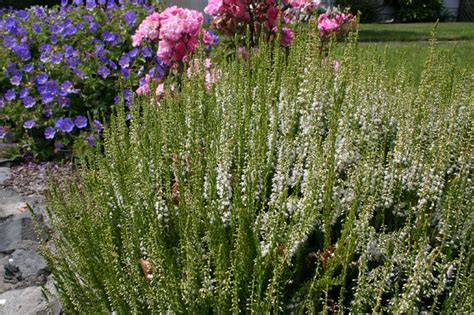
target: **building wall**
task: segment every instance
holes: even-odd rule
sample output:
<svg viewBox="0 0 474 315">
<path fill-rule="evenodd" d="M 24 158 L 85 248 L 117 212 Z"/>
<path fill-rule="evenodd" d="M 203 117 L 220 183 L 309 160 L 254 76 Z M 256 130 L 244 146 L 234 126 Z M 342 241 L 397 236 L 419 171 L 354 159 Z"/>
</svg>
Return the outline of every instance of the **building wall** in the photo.
<svg viewBox="0 0 474 315">
<path fill-rule="evenodd" d="M 456 19 L 458 17 L 458 13 L 459 9 L 460 0 L 443 0 L 443 3 L 448 12 Z"/>
</svg>

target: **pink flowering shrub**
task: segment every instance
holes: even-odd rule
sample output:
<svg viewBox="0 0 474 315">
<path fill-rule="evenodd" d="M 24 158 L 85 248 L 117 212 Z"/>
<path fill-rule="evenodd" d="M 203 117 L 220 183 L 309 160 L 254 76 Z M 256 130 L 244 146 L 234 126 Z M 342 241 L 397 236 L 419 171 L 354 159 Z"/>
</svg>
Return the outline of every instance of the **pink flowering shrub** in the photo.
<svg viewBox="0 0 474 315">
<path fill-rule="evenodd" d="M 158 104 L 165 95 L 173 93 L 174 85 L 165 86 L 164 81 L 165 77 L 171 75 L 181 76 L 185 66 L 188 66 L 188 73 L 193 71 L 195 61 L 192 58 L 193 54 L 198 50 L 200 38 L 206 49 L 207 54 L 211 51 L 213 46 L 219 44 L 219 37 L 211 31 L 202 29 L 203 19 L 203 15 L 198 11 L 172 6 L 160 13 L 154 12 L 142 21 L 132 38 L 132 43 L 134 47 L 141 46 L 153 46 L 157 47 L 155 59 L 162 63 L 163 67 L 166 71 L 157 76 L 150 72 L 141 78 L 139 86 L 135 93 L 138 95 L 149 95 L 152 91 L 152 86 L 156 87 L 154 92 Z M 210 69 L 206 69 L 205 78 L 215 77 L 210 75 Z M 210 90 L 211 79 L 206 80 L 206 88 Z"/>
<path fill-rule="evenodd" d="M 256 46 L 262 32 L 266 34 L 266 38 L 270 40 L 275 40 L 279 36 L 281 45 L 285 47 L 290 46 L 294 38 L 294 32 L 291 25 L 299 21 L 307 19 L 315 12 L 319 5 L 320 0 L 285 0 L 281 1 L 271 0 L 209 0 L 204 12 L 214 17 L 211 26 L 223 34 L 231 36 L 238 34 L 243 38 L 248 28 L 250 29 L 250 42 L 252 46 Z"/>
<path fill-rule="evenodd" d="M 355 30 L 357 25 L 355 16 L 350 13 L 336 12 L 330 12 L 319 15 L 318 20 L 318 28 L 320 35 L 320 37 L 324 40 L 333 36 L 340 38 L 346 36 L 350 32 Z"/>
<path fill-rule="evenodd" d="M 140 46 L 143 40 L 147 39 L 158 44 L 157 56 L 165 63 L 169 66 L 173 66 L 175 63 L 186 61 L 187 57 L 195 52 L 198 46 L 198 38 L 201 30 L 203 19 L 202 14 L 196 11 L 173 6 L 168 8 L 161 13 L 156 12 L 147 17 L 140 25 L 136 33 L 132 36 L 133 46 Z"/>
</svg>

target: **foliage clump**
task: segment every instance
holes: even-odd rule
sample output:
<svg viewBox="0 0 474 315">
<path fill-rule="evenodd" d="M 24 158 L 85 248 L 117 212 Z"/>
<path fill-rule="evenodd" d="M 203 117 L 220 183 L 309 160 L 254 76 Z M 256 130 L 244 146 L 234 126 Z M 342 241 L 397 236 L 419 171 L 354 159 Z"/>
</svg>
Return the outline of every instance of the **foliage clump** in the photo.
<svg viewBox="0 0 474 315">
<path fill-rule="evenodd" d="M 421 81 L 417 81 L 402 67 L 395 77 L 386 72 L 384 59 L 376 54 L 360 54 L 355 43 L 348 43 L 335 68 L 332 53 L 321 61 L 315 31 L 297 37 L 289 54 L 263 45 L 247 61 L 239 58 L 221 66 L 219 80 L 207 91 L 204 76 L 183 77 L 175 93 L 162 99 L 158 108 L 154 99 L 136 98 L 131 106 L 131 123 L 127 126 L 125 113 L 119 111 L 105 131 L 105 143 L 80 161 L 75 181 L 52 184 L 48 198 L 53 250 L 45 252 L 60 298 L 67 312 L 88 314 L 209 313 L 253 312 L 258 313 L 374 312 L 405 313 L 424 311 L 472 312 L 472 213 L 473 73 L 455 69 L 432 48 Z"/>
</svg>

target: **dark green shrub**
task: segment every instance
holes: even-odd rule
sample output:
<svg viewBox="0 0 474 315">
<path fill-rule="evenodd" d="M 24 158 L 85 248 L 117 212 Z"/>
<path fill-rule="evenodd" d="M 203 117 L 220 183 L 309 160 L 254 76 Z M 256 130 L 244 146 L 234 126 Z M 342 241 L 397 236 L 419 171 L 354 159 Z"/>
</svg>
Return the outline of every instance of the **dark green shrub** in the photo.
<svg viewBox="0 0 474 315">
<path fill-rule="evenodd" d="M 442 0 L 398 0 L 398 4 L 399 8 L 397 15 L 398 20 L 405 22 L 432 22 L 438 20 L 438 19 L 443 20 L 446 18 L 443 5 Z"/>
<path fill-rule="evenodd" d="M 349 10 L 352 14 L 356 15 L 360 13 L 360 21 L 363 23 L 367 23 L 374 22 L 378 20 L 378 10 L 382 7 L 375 2 L 377 1 L 369 0 L 335 0 L 335 4 L 343 8 L 349 8 Z"/>
</svg>

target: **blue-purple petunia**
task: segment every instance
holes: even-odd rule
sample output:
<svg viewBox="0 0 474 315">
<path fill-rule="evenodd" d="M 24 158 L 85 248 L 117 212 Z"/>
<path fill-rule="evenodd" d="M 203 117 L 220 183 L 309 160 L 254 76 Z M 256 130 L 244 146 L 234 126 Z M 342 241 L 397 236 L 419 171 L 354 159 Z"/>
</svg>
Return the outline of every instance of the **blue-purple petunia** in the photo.
<svg viewBox="0 0 474 315">
<path fill-rule="evenodd" d="M 16 93 L 14 89 L 10 89 L 8 90 L 7 90 L 4 96 L 6 100 L 11 101 L 15 99 L 16 99 Z"/>
<path fill-rule="evenodd" d="M 26 129 L 31 129 L 35 127 L 36 126 L 36 122 L 33 120 L 27 120 L 23 123 L 23 127 Z"/>
<path fill-rule="evenodd" d="M 26 108 L 31 108 L 35 106 L 36 104 L 36 99 L 35 101 L 34 97 L 30 96 L 26 96 L 23 100 L 23 106 Z"/>
<path fill-rule="evenodd" d="M 58 118 L 56 122 L 55 127 L 56 128 L 63 132 L 68 133 L 69 133 L 73 130 L 75 125 L 72 119 L 68 117 L 66 118 Z"/>
<path fill-rule="evenodd" d="M 42 85 L 46 84 L 46 81 L 47 83 L 49 78 L 48 75 L 45 73 L 41 73 L 41 74 L 37 76 L 36 80 L 37 84 Z"/>
<path fill-rule="evenodd" d="M 56 130 L 52 127 L 47 127 L 44 132 L 44 135 L 46 139 L 54 139 L 56 132 Z"/>
<path fill-rule="evenodd" d="M 97 73 L 103 78 L 105 79 L 106 78 L 110 75 L 110 70 L 108 68 L 104 66 L 100 66 Z"/>
<path fill-rule="evenodd" d="M 24 72 L 28 73 L 34 70 L 34 65 L 31 63 L 27 64 L 26 63 L 23 67 Z"/>
<path fill-rule="evenodd" d="M 103 126 L 101 122 L 98 120 L 94 120 L 92 124 L 95 131 L 97 132 L 101 132 L 103 130 Z"/>
<path fill-rule="evenodd" d="M 29 88 L 25 87 L 26 88 L 22 88 L 19 93 L 19 98 L 24 99 L 27 95 L 28 97 L 29 92 Z"/>
<path fill-rule="evenodd" d="M 88 123 L 88 119 L 86 117 L 79 115 L 75 118 L 74 122 L 76 126 L 80 129 L 87 127 Z"/>
</svg>

